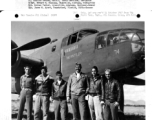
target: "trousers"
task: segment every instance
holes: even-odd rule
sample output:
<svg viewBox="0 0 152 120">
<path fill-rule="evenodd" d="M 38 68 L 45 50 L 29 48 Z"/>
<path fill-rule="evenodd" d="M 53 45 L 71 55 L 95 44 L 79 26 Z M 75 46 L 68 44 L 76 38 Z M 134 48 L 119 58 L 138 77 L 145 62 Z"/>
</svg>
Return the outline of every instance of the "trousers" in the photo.
<svg viewBox="0 0 152 120">
<path fill-rule="evenodd" d="M 105 111 L 104 116 L 105 120 L 110 120 L 111 117 L 112 119 L 113 120 L 118 120 L 118 107 L 114 105 L 114 102 L 111 103 L 109 100 L 106 100 L 105 103 L 105 108 L 104 113 Z"/>
<path fill-rule="evenodd" d="M 54 100 L 53 102 L 54 104 L 54 108 L 55 120 L 60 120 L 59 116 L 60 117 L 61 115 L 61 120 L 66 120 L 67 118 L 68 107 L 67 104 L 66 100 Z M 61 114 L 60 115 L 60 113 L 61 113 Z"/>
<path fill-rule="evenodd" d="M 40 113 L 41 111 L 41 107 L 42 105 L 43 116 L 43 120 L 48 120 L 49 108 L 49 104 L 50 100 L 49 102 L 49 96 L 36 95 L 35 103 L 34 114 L 34 120 L 41 120 L 40 116 L 41 118 L 40 114 L 41 115 Z"/>
<path fill-rule="evenodd" d="M 73 120 L 79 120 L 79 112 L 80 114 L 81 120 L 86 120 L 86 107 L 87 109 L 85 98 L 85 94 L 81 94 L 83 95 L 71 95 L 72 106 L 73 112 Z"/>
<path fill-rule="evenodd" d="M 18 114 L 17 120 L 22 120 L 24 108 L 25 107 L 25 103 L 26 101 L 27 115 L 27 120 L 32 120 L 32 111 L 33 99 L 32 95 L 33 97 L 33 93 L 32 90 L 23 89 L 22 91 L 21 89 L 20 96 L 20 104 Z"/>
<path fill-rule="evenodd" d="M 92 120 L 103 120 L 103 117 L 102 114 L 103 116 L 102 111 L 103 113 L 101 105 L 100 104 L 100 96 L 93 96 L 89 95 L 89 97 L 88 102 L 90 111 L 91 117 Z"/>
</svg>

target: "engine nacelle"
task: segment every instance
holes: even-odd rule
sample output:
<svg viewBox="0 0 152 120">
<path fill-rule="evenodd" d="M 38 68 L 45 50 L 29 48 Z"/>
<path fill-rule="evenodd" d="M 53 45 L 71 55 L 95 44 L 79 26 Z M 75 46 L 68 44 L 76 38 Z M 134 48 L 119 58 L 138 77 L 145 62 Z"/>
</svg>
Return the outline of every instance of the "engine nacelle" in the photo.
<svg viewBox="0 0 152 120">
<path fill-rule="evenodd" d="M 11 93 L 14 94 L 19 94 L 21 89 L 20 86 L 20 78 L 11 77 Z"/>
<path fill-rule="evenodd" d="M 15 93 L 19 94 L 21 89 L 20 86 L 20 78 L 24 73 L 24 69 L 23 69 L 25 65 L 31 65 L 32 67 L 32 75 L 37 76 L 39 73 L 40 75 L 40 69 L 44 64 L 43 60 L 41 59 L 34 58 L 30 56 L 22 55 L 21 55 L 20 51 L 16 50 L 12 50 L 11 53 L 11 77 L 12 83 L 11 81 L 12 85 L 11 85 L 12 87 L 11 92 L 14 93 Z M 16 48 L 18 47 L 16 43 L 13 41 L 11 41 L 11 49 Z"/>
<path fill-rule="evenodd" d="M 16 69 L 19 65 L 21 59 L 21 55 L 19 51 L 11 51 L 11 69 L 12 71 L 16 70 Z M 13 41 L 11 41 L 11 49 L 18 47 L 17 44 Z"/>
</svg>

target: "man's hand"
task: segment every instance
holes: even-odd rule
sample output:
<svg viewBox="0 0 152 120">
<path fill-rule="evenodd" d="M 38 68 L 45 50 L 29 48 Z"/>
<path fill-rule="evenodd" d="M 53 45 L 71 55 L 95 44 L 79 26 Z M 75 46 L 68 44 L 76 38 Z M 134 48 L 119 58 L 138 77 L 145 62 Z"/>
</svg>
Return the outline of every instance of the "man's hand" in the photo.
<svg viewBox="0 0 152 120">
<path fill-rule="evenodd" d="M 100 105 L 104 105 L 104 101 L 99 102 L 102 104 Z"/>
<path fill-rule="evenodd" d="M 50 75 L 47 75 L 46 79 L 50 78 Z"/>
<path fill-rule="evenodd" d="M 41 79 L 40 75 L 36 77 L 35 80 L 41 80 Z"/>
<path fill-rule="evenodd" d="M 49 102 L 53 102 L 53 100 L 51 96 L 49 100 L 51 101 Z"/>
<path fill-rule="evenodd" d="M 114 103 L 115 106 L 119 106 L 119 103 L 117 102 Z"/>
<path fill-rule="evenodd" d="M 70 103 L 70 97 L 67 97 L 67 102 Z"/>
<path fill-rule="evenodd" d="M 86 95 L 85 98 L 85 100 L 89 100 L 89 95 Z"/>
<path fill-rule="evenodd" d="M 43 80 L 45 81 L 50 78 L 50 75 L 46 75 L 48 76 Z"/>
</svg>

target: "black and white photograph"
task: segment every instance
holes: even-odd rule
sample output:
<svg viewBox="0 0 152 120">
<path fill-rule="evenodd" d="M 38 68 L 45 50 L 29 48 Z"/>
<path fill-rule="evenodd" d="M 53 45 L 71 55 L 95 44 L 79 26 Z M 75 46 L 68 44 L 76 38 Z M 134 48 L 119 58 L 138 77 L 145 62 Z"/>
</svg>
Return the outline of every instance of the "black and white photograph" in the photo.
<svg viewBox="0 0 152 120">
<path fill-rule="evenodd" d="M 146 120 L 145 107 L 146 98 L 145 100 L 145 21 L 11 21 L 11 116 L 12 120 Z"/>
</svg>

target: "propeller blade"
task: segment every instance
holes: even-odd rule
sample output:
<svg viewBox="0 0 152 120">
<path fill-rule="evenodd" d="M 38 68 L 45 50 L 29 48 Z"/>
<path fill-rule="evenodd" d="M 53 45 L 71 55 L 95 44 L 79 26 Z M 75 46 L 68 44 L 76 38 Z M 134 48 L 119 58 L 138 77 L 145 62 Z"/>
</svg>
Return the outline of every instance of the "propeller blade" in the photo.
<svg viewBox="0 0 152 120">
<path fill-rule="evenodd" d="M 16 48 L 12 49 L 12 51 L 20 51 L 29 50 L 41 47 L 51 42 L 51 39 L 49 38 L 41 38 L 43 39 L 38 39 L 28 43 Z"/>
</svg>

